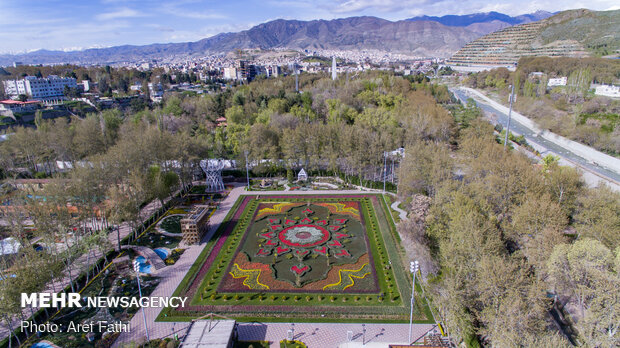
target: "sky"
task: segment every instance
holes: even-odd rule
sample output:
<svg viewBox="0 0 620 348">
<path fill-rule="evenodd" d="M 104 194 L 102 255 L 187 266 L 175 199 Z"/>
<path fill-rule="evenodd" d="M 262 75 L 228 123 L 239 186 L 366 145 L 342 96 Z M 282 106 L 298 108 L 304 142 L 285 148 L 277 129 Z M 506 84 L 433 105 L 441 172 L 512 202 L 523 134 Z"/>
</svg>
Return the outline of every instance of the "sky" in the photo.
<svg viewBox="0 0 620 348">
<path fill-rule="evenodd" d="M 39 49 L 60 50 L 71 50 L 122 45 L 139 45 L 158 43 L 195 41 L 224 32 L 234 32 L 244 30 L 261 23 L 280 18 L 305 20 L 338 18 L 368 15 L 393 20 L 399 20 L 419 15 L 470 14 L 468 13 L 495 11 L 511 15 L 516 15 L 542 10 L 551 12 L 579 8 L 598 10 L 620 9 L 617 0 L 512 0 L 506 1 L 472 0 L 249 0 L 57 0 L 0 0 L 0 53 L 21 53 Z"/>
</svg>

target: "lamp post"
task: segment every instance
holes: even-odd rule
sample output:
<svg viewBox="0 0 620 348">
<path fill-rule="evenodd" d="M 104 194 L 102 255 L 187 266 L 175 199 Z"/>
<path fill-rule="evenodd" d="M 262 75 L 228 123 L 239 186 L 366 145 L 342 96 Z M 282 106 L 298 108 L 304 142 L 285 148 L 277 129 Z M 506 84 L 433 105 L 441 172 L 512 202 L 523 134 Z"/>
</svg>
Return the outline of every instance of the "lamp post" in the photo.
<svg viewBox="0 0 620 348">
<path fill-rule="evenodd" d="M 292 330 L 292 339 L 294 342 L 295 338 L 295 332 L 294 334 L 295 328 L 295 323 L 293 323 L 291 324 Z"/>
<path fill-rule="evenodd" d="M 511 93 L 509 99 L 510 105 L 509 109 L 507 125 L 505 137 L 504 142 L 504 149 L 506 148 L 509 135 L 511 119 L 511 115 L 513 102 L 514 98 L 514 85 L 512 85 L 511 88 Z"/>
<path fill-rule="evenodd" d="M 413 312 L 414 302 L 415 284 L 416 274 L 419 269 L 419 264 L 417 260 L 415 261 L 411 261 L 410 264 L 410 271 L 412 274 L 413 278 L 413 282 L 411 300 L 410 318 L 409 335 L 408 343 L 410 344 L 411 342 L 412 330 L 412 322 Z"/>
<path fill-rule="evenodd" d="M 244 151 L 245 157 L 245 164 L 246 170 L 247 186 L 247 190 L 250 191 L 249 171 L 248 166 L 248 151 L 246 150 Z"/>
<path fill-rule="evenodd" d="M 136 273 L 137 280 L 139 292 L 139 296 L 142 297 L 140 281 L 140 277 L 139 273 L 140 269 L 140 263 L 136 261 L 135 260 L 133 265 Z M 146 334 L 147 342 L 150 342 L 149 334 L 148 330 L 146 317 L 145 315 L 144 308 L 141 308 L 143 317 L 144 325 Z"/>
<path fill-rule="evenodd" d="M 366 330 L 365 328 L 365 324 L 362 324 L 363 341 L 362 343 L 364 343 L 361 345 L 365 345 L 365 334 Z"/>
</svg>

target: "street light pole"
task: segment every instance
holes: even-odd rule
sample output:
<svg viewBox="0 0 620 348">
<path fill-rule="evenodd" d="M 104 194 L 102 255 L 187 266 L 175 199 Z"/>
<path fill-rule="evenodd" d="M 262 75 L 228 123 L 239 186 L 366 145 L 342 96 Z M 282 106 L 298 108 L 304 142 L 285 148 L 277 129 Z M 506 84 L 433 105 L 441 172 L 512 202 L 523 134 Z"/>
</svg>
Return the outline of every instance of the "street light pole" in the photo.
<svg viewBox="0 0 620 348">
<path fill-rule="evenodd" d="M 362 324 L 363 332 L 363 340 L 362 344 L 364 347 L 365 343 L 365 334 L 366 330 L 365 328 L 365 324 Z"/>
<path fill-rule="evenodd" d="M 248 166 L 248 151 L 246 150 L 244 151 L 245 157 L 246 174 L 247 182 L 247 190 L 250 191 L 249 171 Z"/>
<path fill-rule="evenodd" d="M 410 272 L 412 273 L 413 277 L 413 282 L 411 299 L 410 306 L 411 306 L 410 311 L 410 317 L 409 336 L 408 343 L 411 344 L 412 330 L 412 324 L 413 312 L 414 302 L 415 284 L 416 274 L 419 269 L 419 264 L 417 260 L 415 261 L 411 261 L 410 264 Z"/>
<path fill-rule="evenodd" d="M 504 145 L 504 149 L 506 148 L 509 135 L 510 126 L 511 120 L 511 114 L 514 97 L 514 85 L 512 85 L 511 88 L 511 93 L 509 99 L 510 104 L 509 109 L 508 119 L 505 137 Z"/>
<path fill-rule="evenodd" d="M 134 261 L 134 269 L 136 273 L 137 281 L 139 290 L 139 294 L 140 298 L 142 297 L 140 279 L 139 271 L 140 265 L 141 264 L 136 261 Z M 142 311 L 143 318 L 147 342 L 150 342 L 149 334 L 148 330 L 146 317 L 145 314 L 143 306 L 141 309 Z"/>
</svg>

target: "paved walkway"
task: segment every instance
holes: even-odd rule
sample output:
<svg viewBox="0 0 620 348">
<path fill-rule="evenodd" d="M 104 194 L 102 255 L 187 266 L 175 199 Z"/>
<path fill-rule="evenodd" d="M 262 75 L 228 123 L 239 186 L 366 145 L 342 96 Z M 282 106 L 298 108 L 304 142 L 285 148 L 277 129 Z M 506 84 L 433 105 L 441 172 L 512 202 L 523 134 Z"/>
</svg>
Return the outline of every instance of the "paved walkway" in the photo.
<svg viewBox="0 0 620 348">
<path fill-rule="evenodd" d="M 340 323 L 295 323 L 293 327 L 291 323 L 239 323 L 237 327 L 240 341 L 263 340 L 271 341 L 270 347 L 279 347 L 279 341 L 288 337 L 286 331 L 294 329 L 294 338 L 303 342 L 310 348 L 320 348 L 341 347 L 345 348 L 364 347 L 387 347 L 391 344 L 407 344 L 409 329 L 409 324 L 379 324 L 365 323 L 363 327 L 361 323 L 346 324 Z M 429 324 L 414 324 L 412 328 L 412 341 L 418 340 L 428 332 L 434 329 L 437 325 Z M 350 330 L 353 339 L 349 344 L 347 335 Z"/>
<path fill-rule="evenodd" d="M 399 216 L 401 220 L 405 220 L 407 217 L 407 212 L 399 208 L 400 201 L 396 201 L 391 204 L 391 208 L 399 213 Z"/>
<path fill-rule="evenodd" d="M 157 276 L 160 277 L 160 282 L 156 289 L 151 293 L 150 297 L 171 296 L 186 275 L 188 271 L 222 222 L 225 217 L 245 188 L 245 186 L 236 186 L 220 204 L 210 220 L 211 228 L 200 244 L 189 246 L 174 265 L 171 265 L 158 272 Z M 186 322 L 172 323 L 174 322 L 154 322 L 162 308 L 144 308 L 147 322 L 150 339 L 160 338 L 169 336 L 175 331 L 180 337 L 184 336 L 190 323 Z M 119 347 L 123 344 L 127 344 L 133 342 L 143 342 L 146 336 L 142 314 L 137 312 L 130 321 L 130 332 L 121 334 L 112 347 Z"/>
</svg>

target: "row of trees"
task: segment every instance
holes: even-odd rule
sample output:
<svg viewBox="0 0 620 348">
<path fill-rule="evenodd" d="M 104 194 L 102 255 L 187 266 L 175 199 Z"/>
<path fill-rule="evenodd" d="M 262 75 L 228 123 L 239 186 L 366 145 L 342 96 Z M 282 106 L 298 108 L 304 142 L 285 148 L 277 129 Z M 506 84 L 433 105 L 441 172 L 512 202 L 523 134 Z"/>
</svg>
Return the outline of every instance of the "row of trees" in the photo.
<svg viewBox="0 0 620 348">
<path fill-rule="evenodd" d="M 400 191 L 404 198 L 413 196 L 413 218 L 398 226 L 412 258 L 420 260 L 435 305 L 439 307 L 453 335 L 469 343 L 477 336 L 484 345 L 507 347 L 528 346 L 569 346 L 568 342 L 557 329 L 550 314 L 556 307 L 554 298 L 567 309 L 577 323 L 580 342 L 597 347 L 609 347 L 619 344 L 618 328 L 620 316 L 614 308 L 620 299 L 616 290 L 620 285 L 620 196 L 606 187 L 586 189 L 577 170 L 560 166 L 552 159 L 541 165 L 533 165 L 527 158 L 516 152 L 507 152 L 496 142 L 491 126 L 478 119 L 461 128 L 457 150 L 451 152 L 447 143 L 425 142 L 408 147 L 401 168 Z M 432 201 L 420 200 L 418 194 L 428 195 Z"/>
</svg>

